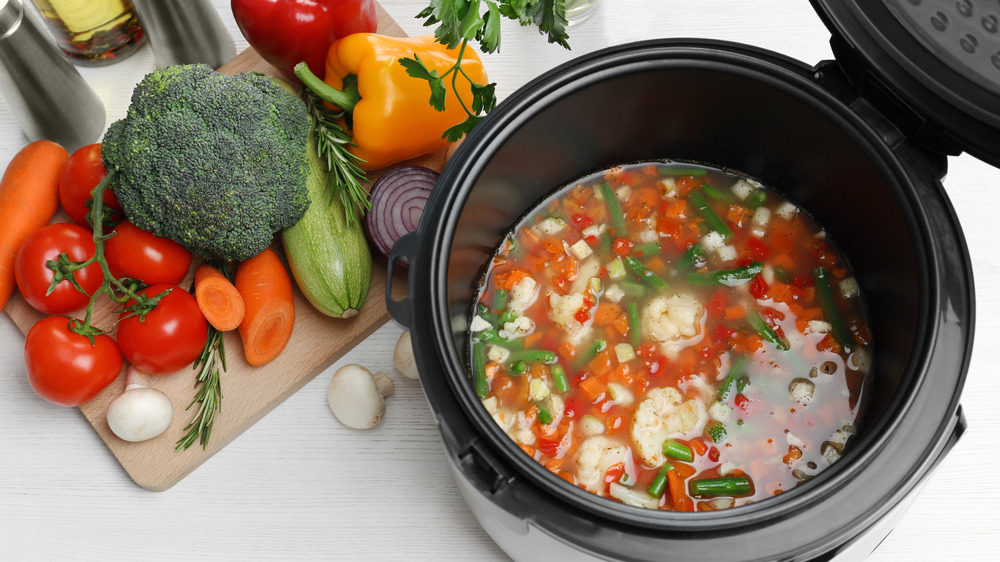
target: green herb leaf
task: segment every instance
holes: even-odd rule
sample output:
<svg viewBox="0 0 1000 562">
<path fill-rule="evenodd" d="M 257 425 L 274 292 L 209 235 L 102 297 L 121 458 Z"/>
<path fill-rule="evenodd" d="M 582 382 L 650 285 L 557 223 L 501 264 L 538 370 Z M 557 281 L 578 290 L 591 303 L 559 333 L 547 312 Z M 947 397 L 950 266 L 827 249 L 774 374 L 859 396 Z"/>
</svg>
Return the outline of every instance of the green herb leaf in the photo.
<svg viewBox="0 0 1000 562">
<path fill-rule="evenodd" d="M 409 76 L 427 81 L 429 85 L 431 93 L 429 101 L 430 105 L 438 111 L 444 111 L 445 106 L 446 92 L 445 86 L 442 79 L 438 74 L 436 70 L 429 69 L 415 52 L 413 59 L 405 58 L 399 59 L 400 64 L 404 67 Z"/>
</svg>

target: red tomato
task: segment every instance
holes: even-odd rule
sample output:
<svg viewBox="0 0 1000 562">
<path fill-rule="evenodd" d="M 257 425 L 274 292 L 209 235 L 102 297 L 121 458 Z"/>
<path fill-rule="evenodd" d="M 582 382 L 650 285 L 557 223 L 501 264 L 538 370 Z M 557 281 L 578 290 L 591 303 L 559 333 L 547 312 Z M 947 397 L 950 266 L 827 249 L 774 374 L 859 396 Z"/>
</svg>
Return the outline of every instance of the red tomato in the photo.
<svg viewBox="0 0 1000 562">
<path fill-rule="evenodd" d="M 149 285 L 158 284 L 179 284 L 188 272 L 192 261 L 192 254 L 175 241 L 157 236 L 139 228 L 126 220 L 116 225 L 114 229 L 115 235 L 108 239 L 105 245 L 105 256 L 111 273 L 119 278 L 126 277 L 140 280 Z"/>
<path fill-rule="evenodd" d="M 118 376 L 123 366 L 122 355 L 114 340 L 109 335 L 95 335 L 93 345 L 88 337 L 73 332 L 69 326 L 71 320 L 61 316 L 50 316 L 39 321 L 27 333 L 25 343 L 25 362 L 28 379 L 33 390 L 44 399 L 57 404 L 67 406 L 77 406 L 91 400 Z"/>
<path fill-rule="evenodd" d="M 18 288 L 25 300 L 36 309 L 47 314 L 65 314 L 85 308 L 92 294 L 101 286 L 103 277 L 100 265 L 96 262 L 74 272 L 73 277 L 88 294 L 81 293 L 69 280 L 61 280 L 50 294 L 46 294 L 54 277 L 54 272 L 45 265 L 50 260 L 56 260 L 61 253 L 66 253 L 71 261 L 82 262 L 94 256 L 95 248 L 91 232 L 83 227 L 68 223 L 56 223 L 45 226 L 29 235 L 19 250 L 15 262 L 15 276 Z"/>
<path fill-rule="evenodd" d="M 106 177 L 106 172 L 102 161 L 100 149 L 102 145 L 98 143 L 85 146 L 74 152 L 64 166 L 59 181 L 59 190 L 60 202 L 71 219 L 80 226 L 91 227 L 87 220 L 87 215 L 89 211 L 87 204 L 91 197 L 91 190 Z M 113 221 L 120 220 L 121 216 L 121 207 L 113 191 L 108 187 L 103 194 L 104 203 L 115 212 L 108 218 Z"/>
<path fill-rule="evenodd" d="M 207 340 L 208 325 L 193 296 L 176 285 L 158 284 L 145 289 L 140 293 L 153 297 L 170 288 L 170 293 L 161 298 L 155 309 L 146 314 L 142 321 L 138 314 L 119 320 L 117 330 L 118 344 L 126 359 L 141 371 L 155 375 L 173 373 L 190 364 L 199 356 Z M 129 306 L 135 303 L 130 299 Z"/>
</svg>

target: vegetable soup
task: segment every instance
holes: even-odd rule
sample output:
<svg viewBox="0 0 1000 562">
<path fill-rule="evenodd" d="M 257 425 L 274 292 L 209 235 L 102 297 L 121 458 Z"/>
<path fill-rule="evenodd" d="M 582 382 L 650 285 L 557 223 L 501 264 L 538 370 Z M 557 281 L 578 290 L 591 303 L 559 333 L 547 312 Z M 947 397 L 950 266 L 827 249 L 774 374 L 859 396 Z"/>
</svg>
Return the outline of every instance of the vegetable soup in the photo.
<svg viewBox="0 0 1000 562">
<path fill-rule="evenodd" d="M 501 243 L 484 278 L 470 324 L 471 376 L 475 391 L 494 420 L 527 454 L 566 481 L 599 495 L 639 507 L 680 511 L 709 510 L 742 505 L 781 493 L 811 478 L 839 459 L 854 433 L 870 361 L 870 336 L 858 283 L 822 228 L 792 203 L 756 181 L 713 168 L 677 162 L 651 162 L 608 169 L 558 190 L 526 216 Z"/>
</svg>

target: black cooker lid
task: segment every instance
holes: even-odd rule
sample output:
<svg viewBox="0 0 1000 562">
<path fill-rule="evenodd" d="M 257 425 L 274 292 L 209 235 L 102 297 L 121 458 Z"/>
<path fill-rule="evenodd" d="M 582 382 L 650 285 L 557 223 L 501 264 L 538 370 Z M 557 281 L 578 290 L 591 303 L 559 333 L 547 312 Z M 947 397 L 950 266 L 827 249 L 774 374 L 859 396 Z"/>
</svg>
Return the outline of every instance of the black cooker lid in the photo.
<svg viewBox="0 0 1000 562">
<path fill-rule="evenodd" d="M 837 59 L 852 82 L 907 134 L 932 150 L 952 154 L 964 151 L 996 166 L 1000 166 L 1000 4 L 995 0 L 811 0 L 833 35 L 832 43 Z"/>
</svg>

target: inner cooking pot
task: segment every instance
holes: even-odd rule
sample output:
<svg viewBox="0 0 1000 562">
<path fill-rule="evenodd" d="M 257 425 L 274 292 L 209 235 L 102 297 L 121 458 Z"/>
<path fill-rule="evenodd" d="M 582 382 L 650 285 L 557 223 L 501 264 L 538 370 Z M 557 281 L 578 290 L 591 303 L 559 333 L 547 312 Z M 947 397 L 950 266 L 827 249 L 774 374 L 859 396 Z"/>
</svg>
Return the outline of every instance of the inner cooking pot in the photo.
<svg viewBox="0 0 1000 562">
<path fill-rule="evenodd" d="M 397 243 L 392 260 L 410 261 L 408 299 L 388 303 L 393 316 L 411 329 L 421 378 L 463 491 L 480 521 L 513 557 L 529 556 L 527 542 L 504 540 L 491 519 L 500 517 L 516 536 L 530 526 L 559 545 L 600 558 L 694 560 L 806 560 L 836 550 L 883 516 L 921 481 L 961 426 L 957 403 L 971 346 L 972 298 L 971 270 L 961 233 L 939 181 L 944 160 L 911 144 L 859 97 L 833 64 L 811 67 L 764 50 L 717 41 L 661 40 L 612 48 L 574 60 L 522 88 L 481 122 L 449 161 L 425 210 L 418 232 Z M 812 214 L 844 253 L 865 295 L 874 344 L 866 413 L 860 420 L 860 433 L 842 459 L 805 484 L 769 500 L 729 510 L 694 513 L 652 512 L 600 498 L 558 479 L 519 450 L 484 411 L 468 380 L 468 317 L 485 269 L 497 244 L 527 211 L 557 188 L 587 174 L 620 164 L 663 159 L 694 161 L 751 175 Z"/>
</svg>

